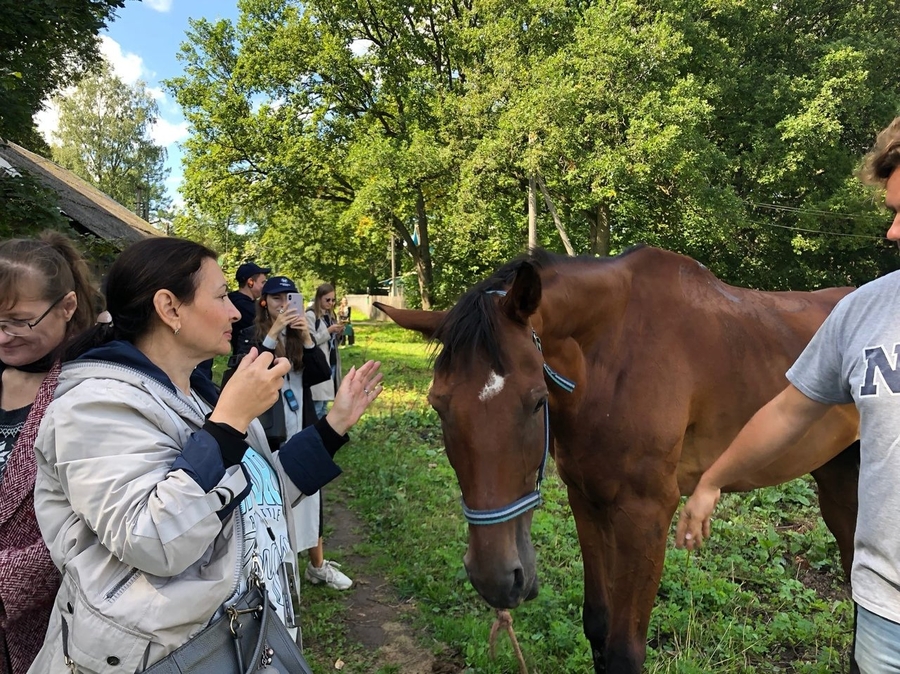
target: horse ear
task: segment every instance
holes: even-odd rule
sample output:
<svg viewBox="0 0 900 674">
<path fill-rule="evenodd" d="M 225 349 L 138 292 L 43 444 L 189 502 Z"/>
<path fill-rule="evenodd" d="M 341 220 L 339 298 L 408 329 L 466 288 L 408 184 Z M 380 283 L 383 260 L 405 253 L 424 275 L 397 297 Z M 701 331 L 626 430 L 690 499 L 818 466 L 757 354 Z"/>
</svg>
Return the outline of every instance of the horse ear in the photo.
<svg viewBox="0 0 900 674">
<path fill-rule="evenodd" d="M 529 319 L 537 310 L 541 299 L 542 290 L 540 274 L 531 262 L 523 262 L 517 271 L 513 282 L 501 304 L 504 311 L 510 319 L 526 325 Z"/>
<path fill-rule="evenodd" d="M 445 311 L 431 311 L 399 309 L 379 302 L 374 302 L 373 305 L 386 314 L 395 322 L 403 328 L 420 332 L 426 338 L 430 339 L 438 325 L 443 319 L 446 313 Z"/>
</svg>

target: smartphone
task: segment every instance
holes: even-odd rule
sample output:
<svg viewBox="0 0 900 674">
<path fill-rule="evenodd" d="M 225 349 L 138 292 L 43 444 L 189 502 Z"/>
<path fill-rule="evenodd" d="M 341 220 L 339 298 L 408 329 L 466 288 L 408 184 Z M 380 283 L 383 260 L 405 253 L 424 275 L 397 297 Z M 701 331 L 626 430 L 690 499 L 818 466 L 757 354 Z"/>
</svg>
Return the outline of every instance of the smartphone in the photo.
<svg viewBox="0 0 900 674">
<path fill-rule="evenodd" d="M 302 293 L 292 293 L 288 292 L 287 295 L 287 302 L 288 306 L 296 309 L 299 315 L 303 315 L 305 310 L 304 311 L 303 297 Z"/>
</svg>

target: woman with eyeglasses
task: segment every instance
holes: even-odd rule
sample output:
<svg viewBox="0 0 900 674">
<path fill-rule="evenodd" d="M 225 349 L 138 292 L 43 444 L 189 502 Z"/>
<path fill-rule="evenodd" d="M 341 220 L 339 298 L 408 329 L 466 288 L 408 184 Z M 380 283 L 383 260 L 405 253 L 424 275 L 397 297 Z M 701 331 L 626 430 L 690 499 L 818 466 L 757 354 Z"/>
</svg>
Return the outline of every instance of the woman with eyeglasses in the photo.
<svg viewBox="0 0 900 674">
<path fill-rule="evenodd" d="M 317 288 L 314 300 L 306 313 L 311 333 L 316 344 L 325 355 L 332 369 L 332 378 L 313 387 L 311 392 L 317 414 L 320 419 L 327 412 L 328 402 L 334 400 L 335 392 L 341 384 L 341 369 L 340 354 L 337 347 L 345 327 L 337 322 L 334 310 L 336 295 L 334 286 L 326 282 Z"/>
<path fill-rule="evenodd" d="M 67 339 L 95 322 L 91 299 L 95 295 L 86 265 L 70 240 L 60 234 L 47 232 L 37 240 L 15 239 L 0 242 L 0 674 L 25 674 L 40 649 L 61 577 L 43 541 L 35 516 L 33 497 L 36 472 L 34 445 L 40 422 L 56 388 L 62 347 Z"/>
<path fill-rule="evenodd" d="M 321 418 L 327 414 L 329 400 L 334 400 L 336 391 L 340 388 L 342 377 L 340 353 L 337 347 L 345 327 L 337 322 L 334 310 L 336 294 L 334 286 L 327 282 L 317 287 L 314 300 L 306 311 L 307 324 L 314 342 L 324 355 L 331 369 L 331 376 L 310 388 L 310 392 L 315 408 L 316 415 Z M 325 559 L 323 538 L 319 535 L 317 545 L 309 550 L 309 561 L 304 575 L 307 581 L 315 585 L 323 584 L 328 587 L 337 590 L 346 590 L 352 586 L 353 580 L 340 570 L 340 565 L 330 560 Z M 319 534 L 324 530 L 323 497 L 320 493 L 319 514 Z"/>
</svg>

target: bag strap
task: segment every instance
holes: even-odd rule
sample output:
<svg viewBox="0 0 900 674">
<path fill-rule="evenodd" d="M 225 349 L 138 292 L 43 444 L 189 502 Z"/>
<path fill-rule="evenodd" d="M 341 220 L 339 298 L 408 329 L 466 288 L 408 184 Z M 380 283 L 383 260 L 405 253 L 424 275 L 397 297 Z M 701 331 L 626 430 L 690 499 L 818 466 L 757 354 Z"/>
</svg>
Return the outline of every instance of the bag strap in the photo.
<svg viewBox="0 0 900 674">
<path fill-rule="evenodd" d="M 240 615 L 258 613 L 260 606 L 241 610 L 231 607 L 225 611 L 230 620 L 230 627 L 234 640 L 238 669 L 245 674 L 252 674 L 257 671 L 262 660 L 268 626 L 271 619 L 271 610 L 265 584 L 262 578 L 259 559 L 254 551 L 252 558 L 252 571 L 247 585 L 255 587 L 260 594 L 260 599 L 262 606 L 262 614 L 260 618 L 260 627 L 258 639 L 253 649 L 248 668 L 246 670 L 240 645 L 241 633 L 241 624 L 239 620 Z M 266 656 L 271 657 L 267 652 Z"/>
</svg>

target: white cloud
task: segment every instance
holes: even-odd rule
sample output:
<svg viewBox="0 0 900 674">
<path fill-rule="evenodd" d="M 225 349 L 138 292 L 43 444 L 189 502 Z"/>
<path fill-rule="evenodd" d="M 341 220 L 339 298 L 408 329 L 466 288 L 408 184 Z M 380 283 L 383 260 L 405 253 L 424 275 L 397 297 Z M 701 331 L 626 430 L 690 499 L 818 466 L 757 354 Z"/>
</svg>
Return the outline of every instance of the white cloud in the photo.
<svg viewBox="0 0 900 674">
<path fill-rule="evenodd" d="M 166 94 L 164 90 L 160 87 L 146 87 L 146 91 L 153 99 L 159 103 L 163 103 L 166 98 Z"/>
<path fill-rule="evenodd" d="M 188 123 L 184 121 L 173 123 L 159 117 L 152 127 L 150 133 L 151 137 L 156 144 L 165 147 L 187 138 L 189 134 Z"/>
<path fill-rule="evenodd" d="M 48 144 L 52 144 L 55 140 L 55 134 L 59 126 L 59 108 L 52 100 L 45 100 L 43 109 L 34 115 L 33 119 L 38 130 Z"/>
<path fill-rule="evenodd" d="M 172 0 L 145 0 L 146 4 L 152 9 L 156 11 L 164 13 L 170 11 L 172 4 Z"/>
<path fill-rule="evenodd" d="M 133 84 L 145 74 L 143 60 L 139 55 L 123 51 L 120 45 L 107 35 L 100 35 L 100 51 L 110 64 L 114 73 L 128 84 Z"/>
</svg>

